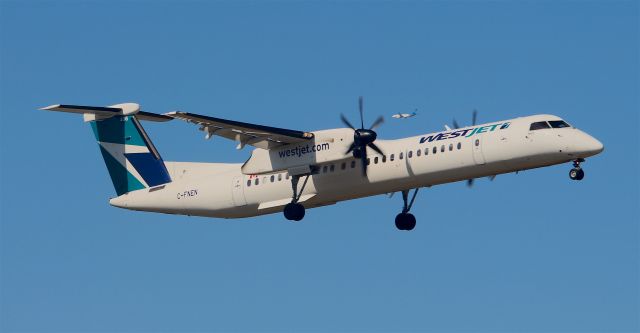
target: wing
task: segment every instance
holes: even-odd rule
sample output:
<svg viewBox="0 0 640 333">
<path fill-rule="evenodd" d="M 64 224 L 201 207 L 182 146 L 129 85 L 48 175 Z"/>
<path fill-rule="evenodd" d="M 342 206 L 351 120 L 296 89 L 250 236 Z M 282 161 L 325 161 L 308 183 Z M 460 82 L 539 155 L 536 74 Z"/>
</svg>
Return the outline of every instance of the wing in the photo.
<svg viewBox="0 0 640 333">
<path fill-rule="evenodd" d="M 206 132 L 206 138 L 208 139 L 215 135 L 239 142 L 238 149 L 242 149 L 246 145 L 250 145 L 258 148 L 267 149 L 271 149 L 278 146 L 307 141 L 314 137 L 313 133 L 272 127 L 246 123 L 228 120 L 185 112 L 177 111 L 164 114 L 165 115 L 199 125 L 201 130 Z"/>
</svg>

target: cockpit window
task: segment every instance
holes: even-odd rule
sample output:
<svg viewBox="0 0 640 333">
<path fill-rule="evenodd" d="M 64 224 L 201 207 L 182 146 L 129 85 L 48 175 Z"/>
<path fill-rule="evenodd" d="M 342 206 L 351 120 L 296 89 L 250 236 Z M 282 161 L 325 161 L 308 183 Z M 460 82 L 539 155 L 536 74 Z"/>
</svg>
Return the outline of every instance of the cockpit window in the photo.
<svg viewBox="0 0 640 333">
<path fill-rule="evenodd" d="M 542 122 L 536 122 L 532 123 L 530 127 L 530 131 L 542 129 L 546 129 L 550 128 L 549 124 L 545 121 L 540 121 Z"/>
<path fill-rule="evenodd" d="M 558 121 L 549 121 L 549 125 L 550 124 L 552 128 L 563 128 L 570 127 L 570 125 L 565 122 L 561 120 L 556 120 Z"/>
</svg>

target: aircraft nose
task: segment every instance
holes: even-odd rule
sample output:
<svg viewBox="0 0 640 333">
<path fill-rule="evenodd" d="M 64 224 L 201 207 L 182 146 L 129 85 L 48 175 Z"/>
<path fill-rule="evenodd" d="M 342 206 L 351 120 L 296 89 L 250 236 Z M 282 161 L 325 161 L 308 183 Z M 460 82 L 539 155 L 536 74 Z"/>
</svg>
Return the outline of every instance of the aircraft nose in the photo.
<svg viewBox="0 0 640 333">
<path fill-rule="evenodd" d="M 601 153 L 604 149 L 604 145 L 600 141 L 593 137 L 583 132 L 579 137 L 576 143 L 576 153 L 582 157 L 587 157 L 595 155 Z"/>
<path fill-rule="evenodd" d="M 604 149 L 604 144 L 595 138 L 590 136 L 590 139 L 588 144 L 589 146 L 589 151 L 593 153 L 594 155 L 597 154 L 601 153 Z"/>
</svg>

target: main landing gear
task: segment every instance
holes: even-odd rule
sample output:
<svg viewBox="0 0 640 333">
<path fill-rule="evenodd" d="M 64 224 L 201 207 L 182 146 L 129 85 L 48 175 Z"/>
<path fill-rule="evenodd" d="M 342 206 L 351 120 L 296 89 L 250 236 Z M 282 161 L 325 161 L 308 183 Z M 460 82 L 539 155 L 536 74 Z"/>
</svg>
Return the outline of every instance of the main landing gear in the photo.
<svg viewBox="0 0 640 333">
<path fill-rule="evenodd" d="M 414 192 L 410 201 L 408 202 L 409 190 L 402 191 L 403 203 L 404 203 L 402 213 L 398 214 L 395 219 L 395 224 L 397 229 L 409 231 L 414 229 L 416 225 L 416 219 L 413 214 L 410 214 L 409 212 L 414 202 L 419 189 L 417 187 Z"/>
<path fill-rule="evenodd" d="M 292 201 L 285 206 L 283 211 L 284 215 L 287 220 L 295 221 L 299 221 L 303 219 L 305 215 L 305 207 L 298 202 L 306 185 L 310 175 L 306 175 L 302 187 L 298 194 L 298 186 L 299 180 L 301 176 L 297 176 L 292 176 L 292 182 L 293 196 Z"/>
<path fill-rule="evenodd" d="M 570 170 L 569 175 L 570 179 L 575 180 L 582 180 L 584 177 L 584 172 L 580 166 L 580 163 L 584 162 L 585 160 L 581 158 L 574 160 L 573 164 L 574 168 Z"/>
</svg>

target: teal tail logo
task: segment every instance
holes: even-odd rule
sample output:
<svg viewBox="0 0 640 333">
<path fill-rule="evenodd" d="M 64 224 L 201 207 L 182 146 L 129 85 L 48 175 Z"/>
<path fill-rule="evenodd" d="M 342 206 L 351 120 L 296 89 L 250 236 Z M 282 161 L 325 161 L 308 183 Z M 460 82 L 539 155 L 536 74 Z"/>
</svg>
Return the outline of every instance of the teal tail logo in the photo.
<svg viewBox="0 0 640 333">
<path fill-rule="evenodd" d="M 118 196 L 133 191 L 156 186 L 171 182 L 171 178 L 161 157 L 135 116 L 117 116 L 91 122 L 93 131 Z"/>
</svg>

